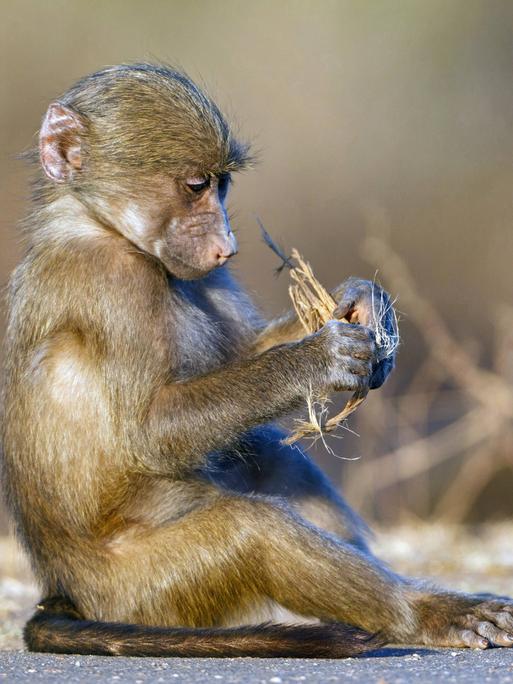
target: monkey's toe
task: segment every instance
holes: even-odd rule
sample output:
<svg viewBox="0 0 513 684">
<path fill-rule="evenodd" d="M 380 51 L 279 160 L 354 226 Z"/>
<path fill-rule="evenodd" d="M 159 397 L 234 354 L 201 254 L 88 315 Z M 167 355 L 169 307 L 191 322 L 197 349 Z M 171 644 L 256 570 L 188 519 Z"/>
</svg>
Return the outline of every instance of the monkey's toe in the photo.
<svg viewBox="0 0 513 684">
<path fill-rule="evenodd" d="M 485 621 L 481 621 L 476 624 L 475 630 L 478 634 L 488 640 L 493 645 L 505 647 L 511 647 L 513 644 L 513 635 L 501 629 L 491 622 Z"/>
<path fill-rule="evenodd" d="M 465 647 L 484 650 L 490 645 L 488 640 L 471 629 L 454 629 L 451 640 L 450 646 L 459 647 Z"/>
<path fill-rule="evenodd" d="M 485 648 L 489 645 L 505 647 L 513 647 L 513 604 L 508 601 L 504 602 L 498 601 L 488 601 L 475 606 L 472 612 L 459 622 L 463 629 L 457 629 L 458 635 L 466 645 L 475 648 Z"/>
<path fill-rule="evenodd" d="M 494 623 L 501 629 L 507 632 L 513 633 L 513 614 L 504 610 L 498 611 L 485 611 L 484 615 L 486 619 Z"/>
</svg>

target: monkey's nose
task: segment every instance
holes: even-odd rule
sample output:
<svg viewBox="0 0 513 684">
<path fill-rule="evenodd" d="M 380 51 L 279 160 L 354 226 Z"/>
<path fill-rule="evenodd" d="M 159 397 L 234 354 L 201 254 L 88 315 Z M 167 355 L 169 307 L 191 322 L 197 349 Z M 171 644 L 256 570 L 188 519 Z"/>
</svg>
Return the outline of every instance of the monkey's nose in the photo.
<svg viewBox="0 0 513 684">
<path fill-rule="evenodd" d="M 222 266 L 231 257 L 237 253 L 237 241 L 231 232 L 230 235 L 225 239 L 216 243 L 213 252 L 214 260 L 217 266 Z"/>
</svg>

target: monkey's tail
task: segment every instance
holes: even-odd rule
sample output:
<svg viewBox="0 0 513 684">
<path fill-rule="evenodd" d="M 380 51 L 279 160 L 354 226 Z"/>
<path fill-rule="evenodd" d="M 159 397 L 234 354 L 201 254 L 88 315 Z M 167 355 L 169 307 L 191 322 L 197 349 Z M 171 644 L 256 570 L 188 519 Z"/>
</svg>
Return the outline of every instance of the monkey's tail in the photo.
<svg viewBox="0 0 513 684">
<path fill-rule="evenodd" d="M 26 625 L 24 631 L 25 643 L 30 651 L 73 654 L 165 657 L 235 657 L 239 656 L 270 657 L 337 658 L 357 656 L 381 646 L 386 642 L 378 635 L 372 635 L 360 629 L 338 623 L 303 625 L 284 625 L 265 623 L 260 625 L 218 629 L 200 628 L 167 628 L 84 620 L 68 600 L 61 598 L 52 598 L 41 603 L 36 612 Z"/>
</svg>

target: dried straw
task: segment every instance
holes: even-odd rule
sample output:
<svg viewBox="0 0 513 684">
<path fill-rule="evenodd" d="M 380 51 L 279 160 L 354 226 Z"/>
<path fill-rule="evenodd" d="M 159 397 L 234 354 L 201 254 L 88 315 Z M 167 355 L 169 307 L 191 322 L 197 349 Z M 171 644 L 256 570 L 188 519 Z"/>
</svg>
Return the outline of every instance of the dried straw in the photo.
<svg viewBox="0 0 513 684">
<path fill-rule="evenodd" d="M 338 303 L 316 278 L 310 266 L 295 248 L 291 254 L 295 264 L 290 273 L 292 282 L 289 288 L 289 294 L 299 319 L 308 334 L 316 332 L 326 323 L 334 318 L 333 313 Z M 354 393 L 337 415 L 328 418 L 327 397 L 314 397 L 311 391 L 307 397 L 308 419 L 300 419 L 294 432 L 284 440 L 284 444 L 292 444 L 305 437 L 323 438 L 323 433 L 330 433 L 340 427 L 342 422 L 363 403 L 370 389 L 366 387 Z M 381 322 L 389 307 L 394 319 L 394 329 L 397 330 L 395 315 L 392 305 L 386 305 L 381 298 L 377 315 L 373 301 L 374 325 L 378 350 L 378 358 L 382 359 L 392 354 L 397 347 L 399 341 L 398 334 L 390 335 Z"/>
</svg>

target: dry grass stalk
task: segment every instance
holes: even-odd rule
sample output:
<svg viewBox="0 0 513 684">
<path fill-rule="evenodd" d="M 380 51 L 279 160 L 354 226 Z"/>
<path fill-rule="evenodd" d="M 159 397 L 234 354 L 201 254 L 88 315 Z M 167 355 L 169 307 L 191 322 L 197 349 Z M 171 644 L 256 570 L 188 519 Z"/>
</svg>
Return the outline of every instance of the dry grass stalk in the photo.
<svg viewBox="0 0 513 684">
<path fill-rule="evenodd" d="M 292 282 L 289 288 L 289 294 L 299 319 L 308 334 L 314 333 L 334 317 L 333 313 L 337 305 L 336 301 L 315 277 L 310 266 L 302 257 L 295 248 L 292 252 L 292 257 L 296 264 L 290 271 Z M 304 437 L 322 437 L 323 433 L 334 431 L 366 399 L 368 388 L 358 391 L 347 401 L 342 411 L 332 417 L 328 417 L 327 405 L 327 397 L 315 397 L 311 394 L 307 397 L 308 413 L 308 420 L 298 420 L 296 429 L 289 437 L 284 440 L 284 444 L 292 444 Z"/>
</svg>

